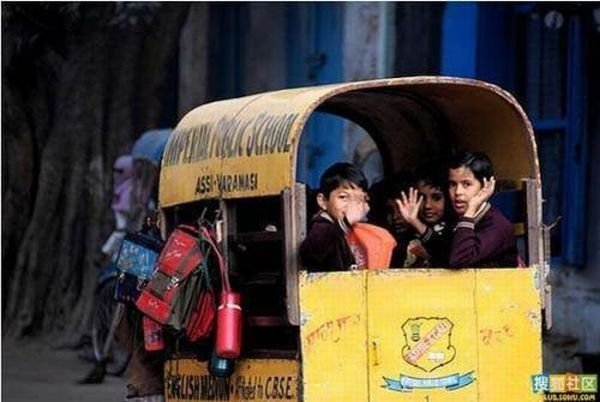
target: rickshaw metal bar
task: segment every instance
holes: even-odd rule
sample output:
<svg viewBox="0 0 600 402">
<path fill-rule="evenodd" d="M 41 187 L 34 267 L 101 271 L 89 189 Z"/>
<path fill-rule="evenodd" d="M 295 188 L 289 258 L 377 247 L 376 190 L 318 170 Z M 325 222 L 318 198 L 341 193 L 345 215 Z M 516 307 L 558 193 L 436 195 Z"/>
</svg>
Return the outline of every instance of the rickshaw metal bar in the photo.
<svg viewBox="0 0 600 402">
<path fill-rule="evenodd" d="M 158 208 L 158 224 L 162 240 L 167 239 L 168 235 L 167 219 L 167 215 L 165 209 L 163 208 Z"/>
<path fill-rule="evenodd" d="M 544 310 L 545 328 L 548 330 L 552 328 L 552 310 L 551 287 L 548 281 L 550 270 L 550 263 L 551 253 L 550 244 L 551 230 L 556 224 L 558 220 L 550 225 L 544 225 L 542 229 L 543 239 L 543 261 L 540 267 L 540 282 L 542 286 L 540 290 L 542 293 L 542 307 Z"/>
<path fill-rule="evenodd" d="M 237 223 L 234 205 L 229 205 L 225 200 L 221 199 L 219 201 L 219 208 L 221 209 L 223 222 L 222 227 L 223 232 L 222 235 L 222 245 L 224 254 L 227 258 L 229 265 L 229 269 L 233 271 L 237 270 L 237 262 L 234 253 L 230 251 L 229 240 L 230 234 L 237 234 Z"/>
<path fill-rule="evenodd" d="M 541 228 L 541 210 L 540 205 L 538 205 L 540 199 L 536 193 L 539 191 L 539 181 L 528 179 L 523 180 L 525 186 L 527 207 L 527 217 L 528 247 L 528 266 L 543 265 L 540 257 L 543 256 L 543 246 Z"/>
<path fill-rule="evenodd" d="M 299 260 L 298 253 L 299 245 L 306 235 L 306 188 L 304 184 L 300 183 L 295 183 L 292 189 L 285 189 L 283 193 L 283 217 L 285 232 L 284 231 L 285 240 L 284 244 L 285 250 L 285 269 L 286 299 L 287 317 L 290 324 L 295 325 L 300 325 L 300 311 L 299 306 L 298 283 Z"/>
<path fill-rule="evenodd" d="M 527 203 L 528 237 L 528 266 L 537 270 L 537 287 L 539 291 L 541 308 L 544 312 L 544 318 L 545 328 L 549 330 L 552 325 L 551 296 L 551 287 L 548 280 L 549 272 L 550 244 L 549 229 L 545 229 L 542 224 L 542 204 L 541 184 L 539 180 L 528 179 L 524 179 Z"/>
</svg>

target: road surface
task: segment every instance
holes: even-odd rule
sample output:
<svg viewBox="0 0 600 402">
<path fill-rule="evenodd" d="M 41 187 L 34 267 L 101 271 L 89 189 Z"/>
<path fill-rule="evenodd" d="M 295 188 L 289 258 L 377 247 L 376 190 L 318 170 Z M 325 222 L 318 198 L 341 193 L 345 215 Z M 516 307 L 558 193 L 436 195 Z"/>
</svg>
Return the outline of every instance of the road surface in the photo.
<svg viewBox="0 0 600 402">
<path fill-rule="evenodd" d="M 125 381 L 123 377 L 107 376 L 103 384 L 91 385 L 80 385 L 76 383 L 92 369 L 92 364 L 81 360 L 76 355 L 81 352 L 70 350 L 55 350 L 41 342 L 18 343 L 2 340 L 2 372 L 1 393 L 3 402 L 29 402 L 33 401 L 56 402 L 123 402 L 125 392 Z"/>
</svg>

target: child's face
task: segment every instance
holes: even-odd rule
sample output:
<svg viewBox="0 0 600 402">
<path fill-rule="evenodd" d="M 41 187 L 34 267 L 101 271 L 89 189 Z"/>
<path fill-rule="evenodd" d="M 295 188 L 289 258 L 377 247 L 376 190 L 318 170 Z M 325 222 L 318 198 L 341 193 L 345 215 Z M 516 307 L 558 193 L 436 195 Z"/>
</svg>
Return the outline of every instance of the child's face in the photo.
<svg viewBox="0 0 600 402">
<path fill-rule="evenodd" d="M 443 191 L 438 187 L 434 187 L 430 185 L 419 182 L 417 186 L 418 193 L 423 199 L 420 214 L 423 220 L 428 224 L 434 224 L 439 222 L 443 218 L 445 210 L 445 197 Z"/>
<path fill-rule="evenodd" d="M 348 223 L 353 224 L 361 220 L 365 217 L 369 210 L 367 193 L 360 188 L 352 184 L 348 184 L 337 188 L 330 193 L 328 199 L 321 193 L 318 194 L 317 201 L 321 209 L 327 212 L 330 216 L 336 220 L 341 220 L 345 217 L 348 221 Z"/>
<path fill-rule="evenodd" d="M 449 194 L 452 205 L 457 214 L 461 216 L 467 211 L 468 203 L 481 189 L 482 185 L 476 178 L 471 170 L 471 169 L 462 166 L 455 169 L 449 169 Z"/>
</svg>

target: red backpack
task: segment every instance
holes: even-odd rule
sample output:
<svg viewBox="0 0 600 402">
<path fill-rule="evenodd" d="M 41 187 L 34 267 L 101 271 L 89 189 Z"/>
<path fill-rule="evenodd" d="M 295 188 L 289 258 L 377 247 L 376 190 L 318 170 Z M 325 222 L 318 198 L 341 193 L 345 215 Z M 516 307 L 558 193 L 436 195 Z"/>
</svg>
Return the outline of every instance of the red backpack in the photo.
<svg viewBox="0 0 600 402">
<path fill-rule="evenodd" d="M 212 229 L 202 224 L 199 230 L 191 226 L 180 225 L 172 232 L 163 249 L 158 259 L 156 273 L 142 292 L 136 302 L 137 309 L 162 325 L 166 325 L 179 331 L 184 330 L 189 341 L 196 341 L 206 338 L 210 335 L 214 325 L 216 313 L 216 300 L 209 273 L 209 256 L 211 252 L 221 257 L 220 251 L 216 246 Z M 226 269 L 223 265 L 219 263 L 219 269 L 224 287 L 230 287 Z"/>
</svg>

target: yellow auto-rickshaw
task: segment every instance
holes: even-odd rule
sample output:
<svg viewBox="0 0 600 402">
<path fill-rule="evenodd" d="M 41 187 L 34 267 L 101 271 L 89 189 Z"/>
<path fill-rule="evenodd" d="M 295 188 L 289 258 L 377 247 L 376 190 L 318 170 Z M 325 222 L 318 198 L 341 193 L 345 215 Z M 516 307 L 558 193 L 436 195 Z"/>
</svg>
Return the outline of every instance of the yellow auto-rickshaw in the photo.
<svg viewBox="0 0 600 402">
<path fill-rule="evenodd" d="M 179 223 L 194 221 L 205 207 L 222 211 L 222 242 L 232 273 L 239 277 L 245 320 L 243 355 L 230 378 L 211 377 L 206 362 L 176 355 L 165 364 L 166 401 L 322 401 L 517 402 L 542 400 L 532 389 L 531 376 L 542 372 L 541 333 L 549 290 L 546 282 L 548 259 L 541 218 L 541 178 L 531 123 L 513 96 L 497 87 L 477 80 L 426 76 L 375 80 L 282 90 L 205 104 L 186 114 L 170 137 L 162 161 L 159 195 L 165 233 Z M 528 269 L 399 269 L 321 273 L 306 273 L 298 263 L 298 248 L 307 230 L 307 187 L 296 179 L 296 161 L 301 135 L 309 117 L 317 111 L 348 119 L 365 129 L 378 147 L 386 176 L 447 153 L 453 147 L 486 152 L 493 161 L 498 181 L 497 191 L 508 193 L 521 202 L 519 221 L 513 223 Z"/>
</svg>

